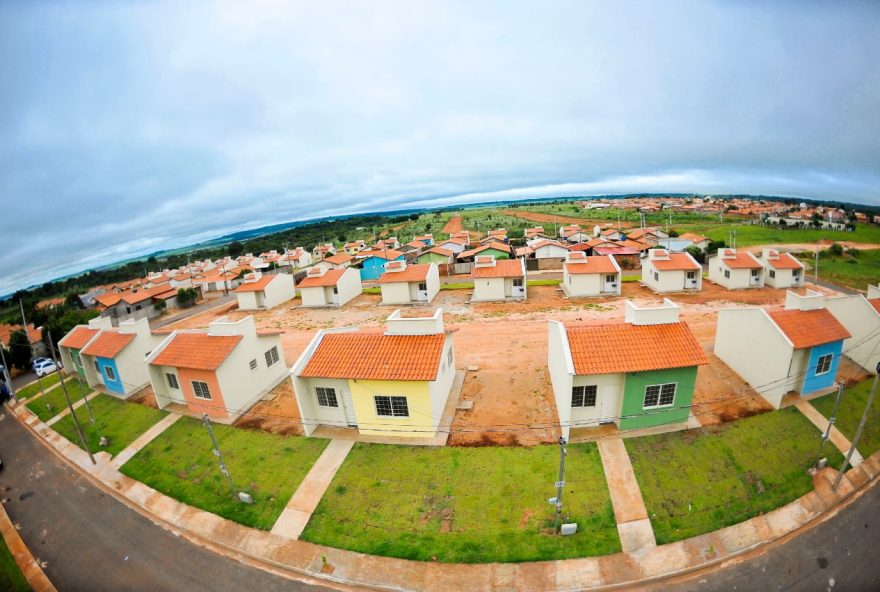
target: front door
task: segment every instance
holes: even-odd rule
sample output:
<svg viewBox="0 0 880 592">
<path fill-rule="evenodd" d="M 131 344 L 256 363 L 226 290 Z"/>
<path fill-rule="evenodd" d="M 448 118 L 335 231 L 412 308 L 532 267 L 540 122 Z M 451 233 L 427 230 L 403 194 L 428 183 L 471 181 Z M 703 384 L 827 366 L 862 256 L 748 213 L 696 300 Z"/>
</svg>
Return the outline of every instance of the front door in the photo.
<svg viewBox="0 0 880 592">
<path fill-rule="evenodd" d="M 605 288 L 604 288 L 606 292 L 617 292 L 617 276 L 613 274 L 605 275 Z"/>
<path fill-rule="evenodd" d="M 428 301 L 428 294 L 427 285 L 424 281 L 418 284 L 416 300 L 421 301 Z"/>
<path fill-rule="evenodd" d="M 521 278 L 514 278 L 512 281 L 512 297 L 521 297 L 525 294 L 524 284 L 524 280 Z"/>
<path fill-rule="evenodd" d="M 331 301 L 333 305 L 339 305 L 339 295 L 337 286 L 334 286 L 332 290 Z"/>
<path fill-rule="evenodd" d="M 347 387 L 342 390 L 342 396 L 344 412 L 348 426 L 357 428 L 357 422 L 355 410 L 350 390 Z"/>
<path fill-rule="evenodd" d="M 752 269 L 750 279 L 750 285 L 755 286 L 759 285 L 760 281 L 760 277 L 761 269 Z"/>
<path fill-rule="evenodd" d="M 696 289 L 697 285 L 696 271 L 687 271 L 686 274 L 685 289 Z"/>
<path fill-rule="evenodd" d="M 599 395 L 600 414 L 599 423 L 601 424 L 614 423 L 614 419 L 618 413 L 615 405 L 616 401 L 615 397 L 606 392 L 604 395 Z"/>
</svg>

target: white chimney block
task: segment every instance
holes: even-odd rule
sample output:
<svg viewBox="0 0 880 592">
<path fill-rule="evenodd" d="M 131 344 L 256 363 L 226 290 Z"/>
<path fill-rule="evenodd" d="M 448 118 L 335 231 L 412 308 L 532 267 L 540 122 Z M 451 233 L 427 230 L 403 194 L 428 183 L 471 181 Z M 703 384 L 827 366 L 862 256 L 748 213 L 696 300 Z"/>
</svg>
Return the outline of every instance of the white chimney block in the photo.
<svg viewBox="0 0 880 592">
<path fill-rule="evenodd" d="M 799 310 L 803 311 L 814 310 L 825 308 L 825 298 L 824 294 L 808 289 L 806 295 L 802 296 L 790 290 L 786 292 L 785 310 Z"/>
<path fill-rule="evenodd" d="M 638 307 L 628 299 L 625 304 L 625 322 L 635 325 L 649 325 L 677 323 L 680 319 L 680 307 L 669 299 L 664 298 L 663 305 L 656 307 Z"/>
</svg>

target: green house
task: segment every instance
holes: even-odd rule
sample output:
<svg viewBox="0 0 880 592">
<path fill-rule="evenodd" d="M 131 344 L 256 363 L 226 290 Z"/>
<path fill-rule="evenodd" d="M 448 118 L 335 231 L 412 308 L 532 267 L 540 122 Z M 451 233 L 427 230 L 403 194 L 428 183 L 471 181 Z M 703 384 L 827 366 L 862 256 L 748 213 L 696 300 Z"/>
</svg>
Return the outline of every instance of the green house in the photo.
<svg viewBox="0 0 880 592">
<path fill-rule="evenodd" d="M 417 263 L 424 264 L 435 263 L 439 265 L 444 264 L 454 263 L 455 255 L 452 251 L 439 247 L 433 247 L 417 257 Z"/>
<path fill-rule="evenodd" d="M 679 321 L 679 307 L 667 299 L 661 307 L 640 308 L 627 301 L 624 322 L 595 325 L 567 325 L 550 320 L 548 342 L 548 364 L 563 435 L 568 438 L 571 430 L 613 423 L 623 430 L 653 427 L 687 422 L 691 411 L 698 367 L 708 363 L 705 353 L 686 324 Z"/>
<path fill-rule="evenodd" d="M 492 242 L 473 249 L 464 251 L 458 255 L 458 259 L 470 259 L 477 256 L 493 256 L 496 260 L 511 259 L 511 254 L 510 247 L 504 243 Z"/>
</svg>

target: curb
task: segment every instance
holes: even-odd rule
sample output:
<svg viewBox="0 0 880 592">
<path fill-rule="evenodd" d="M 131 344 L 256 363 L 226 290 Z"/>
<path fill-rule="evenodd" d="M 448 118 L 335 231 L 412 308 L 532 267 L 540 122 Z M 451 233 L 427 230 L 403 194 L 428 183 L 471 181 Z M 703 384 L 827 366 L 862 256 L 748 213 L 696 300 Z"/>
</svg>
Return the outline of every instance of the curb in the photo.
<svg viewBox="0 0 880 592">
<path fill-rule="evenodd" d="M 15 560 L 28 583 L 35 592 L 56 592 L 56 588 L 47 577 L 42 568 L 22 539 L 20 535 L 7 514 L 4 506 L 0 503 L 0 533 Z"/>
<path fill-rule="evenodd" d="M 630 554 L 622 553 L 600 557 L 507 564 L 444 564 L 375 556 L 298 541 L 281 541 L 267 554 L 258 554 L 259 539 L 273 535 L 242 526 L 172 499 L 136 481 L 144 490 L 137 501 L 117 490 L 67 456 L 37 430 L 43 422 L 31 422 L 13 412 L 17 420 L 22 423 L 59 458 L 94 484 L 154 523 L 218 554 L 281 576 L 307 583 L 328 585 L 341 589 L 401 590 L 494 589 L 516 588 L 516 582 L 528 582 L 527 589 L 553 589 L 562 591 L 619 589 L 629 586 L 644 586 L 690 577 L 733 561 L 740 562 L 762 554 L 775 545 L 786 542 L 807 530 L 830 519 L 876 484 L 880 475 L 880 451 L 874 454 L 858 467 L 848 471 L 838 494 L 831 492 L 827 471 L 814 477 L 814 490 L 788 504 L 740 523 L 690 538 Z M 206 528 L 198 522 L 213 522 L 218 526 L 244 529 L 245 534 L 234 542 L 219 540 L 213 536 L 220 528 Z M 150 507 L 162 507 L 164 502 L 181 506 L 167 518 L 153 513 Z M 202 520 L 190 518 L 197 530 L 170 521 L 185 514 L 197 514 Z M 321 570 L 323 558 L 329 558 L 337 573 L 332 575 Z"/>
</svg>

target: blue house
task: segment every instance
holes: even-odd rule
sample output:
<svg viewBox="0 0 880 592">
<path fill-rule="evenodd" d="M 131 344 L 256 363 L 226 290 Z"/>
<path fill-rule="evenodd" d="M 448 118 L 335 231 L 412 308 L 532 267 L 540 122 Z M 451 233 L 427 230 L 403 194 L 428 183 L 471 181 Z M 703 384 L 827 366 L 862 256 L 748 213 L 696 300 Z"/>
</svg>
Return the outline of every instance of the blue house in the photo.
<svg viewBox="0 0 880 592">
<path fill-rule="evenodd" d="M 166 335 L 152 335 L 147 318 L 136 320 L 132 320 L 121 323 L 118 328 L 103 329 L 79 352 L 85 377 L 90 387 L 101 389 L 112 395 L 125 398 L 149 384 L 149 378 L 144 357 L 159 344 Z"/>
<path fill-rule="evenodd" d="M 360 270 L 361 280 L 364 281 L 378 279 L 385 271 L 385 264 L 390 261 L 398 260 L 402 261 L 406 258 L 403 253 L 392 249 L 385 249 L 381 250 L 375 249 L 361 252 L 359 256 L 364 257 L 362 260 L 362 269 Z"/>
</svg>

